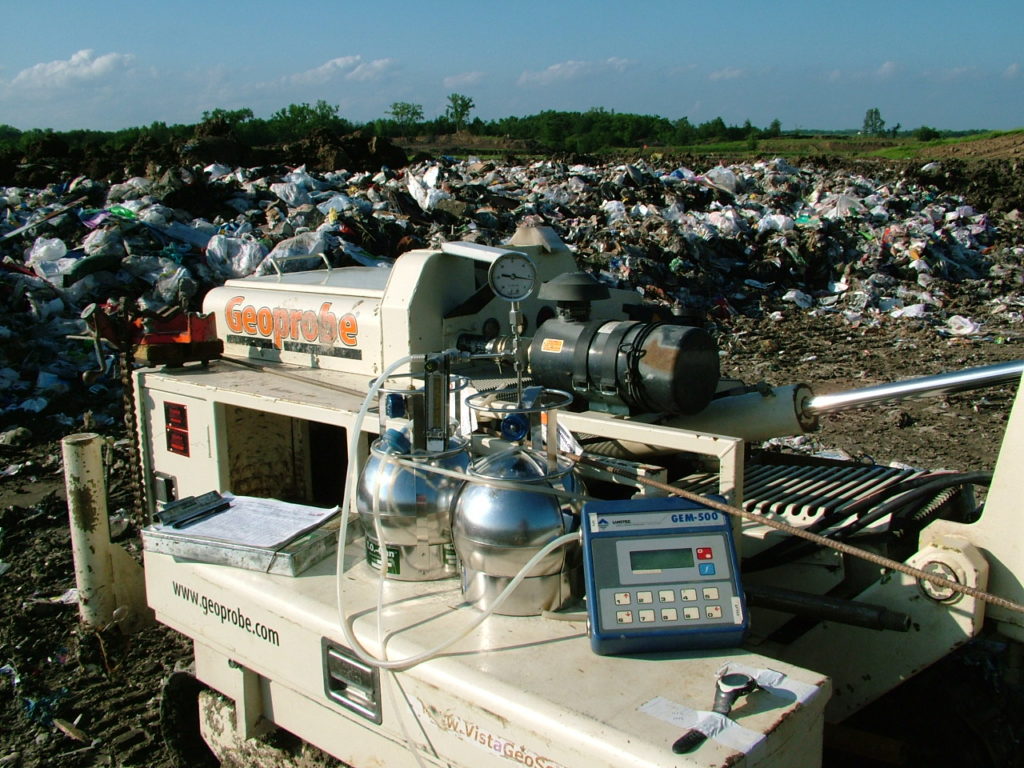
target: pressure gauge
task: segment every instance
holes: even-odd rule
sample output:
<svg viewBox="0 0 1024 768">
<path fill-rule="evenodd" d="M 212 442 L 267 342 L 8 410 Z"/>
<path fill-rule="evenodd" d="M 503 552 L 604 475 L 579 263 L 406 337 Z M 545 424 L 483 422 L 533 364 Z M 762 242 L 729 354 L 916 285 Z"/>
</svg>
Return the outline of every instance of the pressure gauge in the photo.
<svg viewBox="0 0 1024 768">
<path fill-rule="evenodd" d="M 537 284 L 537 276 L 536 267 L 533 262 L 526 254 L 517 252 L 504 252 L 496 257 L 491 264 L 488 271 L 488 282 L 495 295 L 508 301 L 520 301 L 529 296 L 534 290 Z"/>
</svg>

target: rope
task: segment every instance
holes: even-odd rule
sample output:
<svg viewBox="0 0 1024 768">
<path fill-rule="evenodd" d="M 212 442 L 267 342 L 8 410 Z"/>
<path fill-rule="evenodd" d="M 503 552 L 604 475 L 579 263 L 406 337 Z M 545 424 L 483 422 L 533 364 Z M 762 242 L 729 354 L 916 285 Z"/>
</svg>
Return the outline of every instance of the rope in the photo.
<svg viewBox="0 0 1024 768">
<path fill-rule="evenodd" d="M 886 569 L 899 572 L 912 577 L 1017 613 L 1024 613 L 1024 605 L 920 569 L 836 540 L 757 514 L 645 477 L 635 476 L 635 480 L 642 484 L 676 496 L 684 498 L 734 517 L 739 517 L 812 542 L 820 546 L 827 547 L 846 555 L 857 557 Z M 577 461 L 616 474 L 633 477 L 629 472 L 591 457 L 578 454 L 566 454 Z"/>
<path fill-rule="evenodd" d="M 899 572 L 916 579 L 921 580 L 1014 612 L 1024 614 L 1024 605 L 960 583 L 837 540 L 831 539 L 809 531 L 705 497 L 647 477 L 635 476 L 621 468 L 581 454 L 565 453 L 566 456 L 578 462 L 599 468 L 610 473 L 633 478 L 641 484 L 690 500 L 728 515 L 760 524 L 850 556 L 857 557 L 885 569 Z M 253 364 L 232 359 L 225 361 L 255 370 L 270 372 L 348 393 L 350 390 L 323 382 L 312 382 L 308 379 Z"/>
</svg>

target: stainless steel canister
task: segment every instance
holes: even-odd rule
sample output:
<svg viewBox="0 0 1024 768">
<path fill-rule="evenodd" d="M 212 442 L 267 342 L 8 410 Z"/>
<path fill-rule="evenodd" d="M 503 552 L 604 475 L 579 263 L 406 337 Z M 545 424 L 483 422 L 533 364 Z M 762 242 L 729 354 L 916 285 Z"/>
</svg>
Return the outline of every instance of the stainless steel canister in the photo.
<svg viewBox="0 0 1024 768">
<path fill-rule="evenodd" d="M 365 532 L 366 562 L 375 569 L 379 568 L 383 548 L 387 558 L 386 578 L 405 581 L 433 580 L 457 575 L 457 567 L 450 526 L 452 501 L 461 484 L 460 480 L 431 471 L 431 467 L 464 472 L 470 463 L 467 442 L 461 437 L 449 438 L 447 450 L 438 452 L 419 452 L 412 449 L 407 432 L 390 429 L 372 444 L 369 458 L 358 483 L 356 504 Z"/>
<path fill-rule="evenodd" d="M 549 491 L 553 489 L 574 492 L 577 482 L 568 462 L 559 464 L 555 470 L 550 469 L 547 456 L 522 445 L 512 445 L 507 449 L 480 459 L 469 469 L 471 479 L 463 486 L 455 502 L 453 517 L 453 536 L 462 571 L 462 585 L 465 599 L 483 610 L 489 608 L 504 588 L 545 544 L 576 527 L 578 518 L 572 515 L 568 505 Z M 533 567 L 518 588 L 495 612 L 502 614 L 525 616 L 559 608 L 572 596 L 573 571 L 579 563 L 578 547 L 564 547 L 549 554 Z"/>
</svg>

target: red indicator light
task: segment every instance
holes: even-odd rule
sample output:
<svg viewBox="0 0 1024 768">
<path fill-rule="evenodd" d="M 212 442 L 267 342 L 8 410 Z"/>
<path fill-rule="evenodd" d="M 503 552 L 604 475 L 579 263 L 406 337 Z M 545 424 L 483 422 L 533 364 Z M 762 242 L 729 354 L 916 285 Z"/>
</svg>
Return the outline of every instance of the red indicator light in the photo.
<svg viewBox="0 0 1024 768">
<path fill-rule="evenodd" d="M 172 453 L 185 456 L 189 456 L 189 445 L 187 432 L 172 429 L 168 429 L 166 434 L 167 438 L 167 450 Z"/>
<path fill-rule="evenodd" d="M 187 405 L 165 402 L 164 407 L 167 450 L 172 453 L 184 456 L 189 456 Z"/>
<path fill-rule="evenodd" d="M 165 423 L 168 428 L 175 428 L 187 430 L 188 426 L 187 411 L 187 406 L 183 404 L 178 404 L 165 402 L 164 407 L 165 419 Z"/>
</svg>

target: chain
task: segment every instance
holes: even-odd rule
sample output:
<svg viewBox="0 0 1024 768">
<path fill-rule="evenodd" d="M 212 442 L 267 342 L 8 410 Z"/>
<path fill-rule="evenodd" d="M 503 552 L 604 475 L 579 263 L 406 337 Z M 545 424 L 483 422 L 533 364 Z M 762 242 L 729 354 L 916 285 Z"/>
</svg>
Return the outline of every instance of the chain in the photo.
<svg viewBox="0 0 1024 768">
<path fill-rule="evenodd" d="M 132 519 L 140 529 L 148 523 L 146 509 L 144 475 L 141 459 L 141 449 L 138 428 L 138 418 L 136 406 L 133 373 L 134 356 L 131 346 L 126 350 L 118 353 L 122 390 L 122 403 L 123 419 L 128 439 L 129 482 L 132 500 Z"/>
</svg>

